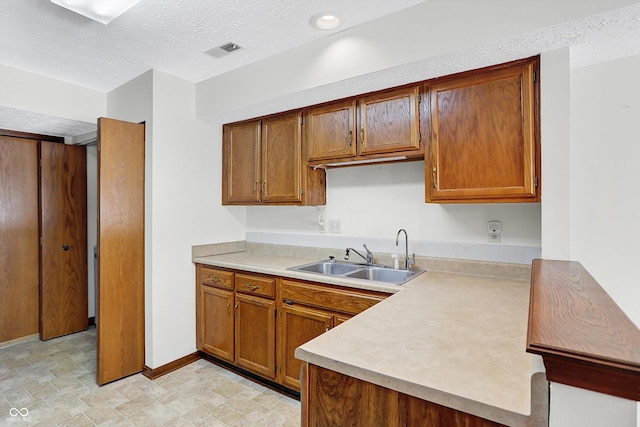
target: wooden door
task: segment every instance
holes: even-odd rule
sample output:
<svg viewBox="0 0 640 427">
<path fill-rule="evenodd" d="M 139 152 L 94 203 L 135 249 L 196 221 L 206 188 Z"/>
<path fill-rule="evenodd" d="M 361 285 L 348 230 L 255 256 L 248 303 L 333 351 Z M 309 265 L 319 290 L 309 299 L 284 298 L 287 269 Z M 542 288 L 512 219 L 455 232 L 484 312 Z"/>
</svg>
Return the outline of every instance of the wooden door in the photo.
<svg viewBox="0 0 640 427">
<path fill-rule="evenodd" d="M 144 366 L 144 174 L 145 124 L 135 124 L 100 117 L 98 125 L 98 276 L 96 321 L 97 325 L 97 381 L 101 385 L 141 371 Z"/>
<path fill-rule="evenodd" d="M 266 378 L 275 379 L 275 302 L 268 299 L 248 295 L 236 294 L 235 344 L 235 363 L 239 366 L 254 372 Z"/>
<path fill-rule="evenodd" d="M 234 357 L 234 295 L 233 291 L 224 290 L 205 285 L 200 285 L 198 300 L 199 312 L 198 320 L 199 324 L 198 332 L 198 349 L 212 355 L 233 363 Z"/>
<path fill-rule="evenodd" d="M 307 157 L 309 161 L 352 157 L 356 155 L 356 135 L 354 134 L 355 122 L 356 100 L 314 108 L 307 112 L 305 119 L 305 138 L 307 150 Z"/>
<path fill-rule="evenodd" d="M 420 146 L 419 127 L 419 87 L 407 88 L 364 97 L 359 100 L 360 116 L 359 153 L 363 155 L 413 150 L 419 150 Z"/>
<path fill-rule="evenodd" d="M 260 202 L 261 188 L 262 184 L 261 173 L 260 143 L 261 137 L 261 120 L 223 126 L 223 162 L 222 185 L 222 205 L 235 204 L 256 204 Z"/>
<path fill-rule="evenodd" d="M 535 90 L 533 77 L 535 62 L 529 61 L 508 67 L 461 78 L 454 78 L 430 86 L 431 122 L 430 150 L 426 157 L 426 200 L 442 202 L 453 201 L 468 202 L 504 201 L 510 202 L 539 200 L 535 182 L 536 172 L 536 147 Z"/>
<path fill-rule="evenodd" d="M 38 140 L 0 136 L 0 343 L 2 343 L 38 333 L 39 319 L 38 305 L 39 295 L 38 284 L 39 280 L 38 181 Z"/>
<path fill-rule="evenodd" d="M 56 142 L 42 141 L 40 145 L 41 172 L 40 179 L 40 215 L 41 237 L 40 278 L 40 339 L 45 340 L 84 330 L 88 328 L 87 203 L 86 148 L 82 146 L 71 146 Z"/>
<path fill-rule="evenodd" d="M 300 390 L 300 372 L 303 362 L 295 358 L 295 349 L 305 343 L 329 330 L 332 326 L 333 314 L 310 308 L 291 305 L 283 305 L 281 315 L 280 332 L 281 336 L 280 347 L 280 361 L 278 362 L 282 371 L 280 374 L 280 382 L 285 386 L 295 390 Z"/>
<path fill-rule="evenodd" d="M 302 163 L 301 152 L 301 113 L 282 115 L 262 120 L 262 182 L 261 186 L 262 194 L 262 201 L 266 203 L 302 203 L 302 184 L 301 167 Z"/>
</svg>

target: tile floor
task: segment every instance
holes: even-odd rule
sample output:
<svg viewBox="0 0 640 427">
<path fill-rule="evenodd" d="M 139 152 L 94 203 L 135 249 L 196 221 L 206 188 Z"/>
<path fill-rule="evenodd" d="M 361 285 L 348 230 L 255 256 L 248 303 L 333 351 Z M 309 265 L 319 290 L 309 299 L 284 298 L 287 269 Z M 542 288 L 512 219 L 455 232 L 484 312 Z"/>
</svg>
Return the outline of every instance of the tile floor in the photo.
<svg viewBox="0 0 640 427">
<path fill-rule="evenodd" d="M 291 427 L 300 425 L 300 402 L 264 387 L 208 362 L 202 359 L 153 381 L 138 374 L 98 388 L 95 381 L 95 327 L 87 331 L 43 342 L 35 341 L 19 344 L 0 350 L 0 426 L 95 426 L 221 426 L 272 426 Z"/>
</svg>

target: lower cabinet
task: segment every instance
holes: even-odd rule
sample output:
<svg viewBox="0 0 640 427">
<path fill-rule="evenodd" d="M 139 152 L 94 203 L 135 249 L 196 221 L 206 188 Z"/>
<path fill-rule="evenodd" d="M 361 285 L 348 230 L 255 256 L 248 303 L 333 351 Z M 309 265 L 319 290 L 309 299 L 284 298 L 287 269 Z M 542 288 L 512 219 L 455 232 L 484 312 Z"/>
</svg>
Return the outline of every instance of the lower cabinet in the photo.
<svg viewBox="0 0 640 427">
<path fill-rule="evenodd" d="M 239 366 L 274 381 L 276 372 L 275 355 L 275 320 L 276 310 L 274 301 L 249 295 L 237 294 L 236 299 L 235 340 L 235 363 Z"/>
<path fill-rule="evenodd" d="M 347 288 L 218 268 L 196 264 L 196 304 L 197 346 L 198 350 L 295 391 L 300 391 L 300 375 L 302 364 L 294 355 L 296 348 L 388 297 L 386 293 Z"/>
<path fill-rule="evenodd" d="M 225 290 L 202 284 L 200 284 L 198 294 L 198 305 L 199 309 L 198 322 L 199 329 L 198 334 L 198 349 L 226 361 L 232 362 L 234 358 L 234 320 L 233 315 L 234 295 L 233 291 Z"/>
<path fill-rule="evenodd" d="M 302 427 L 344 427 L 348 426 L 393 427 L 499 427 L 504 425 L 492 421 L 430 402 L 320 367 L 304 363 L 303 368 L 302 419 Z"/>
<path fill-rule="evenodd" d="M 295 390 L 300 390 L 300 370 L 303 362 L 296 358 L 294 354 L 296 348 L 301 345 L 324 333 L 333 327 L 333 315 L 329 313 L 306 307 L 291 306 L 283 305 L 281 312 L 280 330 L 281 370 L 280 376 L 282 385 Z"/>
</svg>

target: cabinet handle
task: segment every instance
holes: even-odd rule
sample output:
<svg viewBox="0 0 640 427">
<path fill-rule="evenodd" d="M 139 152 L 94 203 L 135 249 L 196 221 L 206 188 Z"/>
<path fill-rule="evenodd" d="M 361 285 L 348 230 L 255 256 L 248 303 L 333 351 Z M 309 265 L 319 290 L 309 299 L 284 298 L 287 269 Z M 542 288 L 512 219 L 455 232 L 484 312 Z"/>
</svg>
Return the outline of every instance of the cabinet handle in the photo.
<svg viewBox="0 0 640 427">
<path fill-rule="evenodd" d="M 258 191 L 258 181 L 255 181 L 254 183 L 253 190 L 254 188 L 254 193 L 256 193 L 257 195 Z"/>
<path fill-rule="evenodd" d="M 247 282 L 246 287 L 252 291 L 255 291 L 259 289 L 261 287 L 258 285 L 252 285 L 248 283 Z"/>
<path fill-rule="evenodd" d="M 238 317 L 238 304 L 236 301 L 234 308 L 235 316 Z"/>
<path fill-rule="evenodd" d="M 326 331 L 324 332 L 328 332 L 330 329 L 330 327 L 327 323 L 326 326 Z"/>
<path fill-rule="evenodd" d="M 230 312 L 231 301 L 229 300 L 228 300 L 227 307 L 227 313 L 228 315 L 232 314 Z"/>
<path fill-rule="evenodd" d="M 434 189 L 436 189 L 438 188 L 436 180 L 436 176 L 437 168 L 434 166 L 432 169 L 432 185 Z"/>
<path fill-rule="evenodd" d="M 263 197 L 266 196 L 266 180 L 263 180 L 261 186 L 261 191 L 263 195 Z"/>
<path fill-rule="evenodd" d="M 363 126 L 360 131 L 360 135 L 361 145 L 365 146 L 365 141 L 364 132 L 365 130 Z"/>
<path fill-rule="evenodd" d="M 350 148 L 352 146 L 353 138 L 353 133 L 351 129 L 349 132 L 349 144 Z"/>
<path fill-rule="evenodd" d="M 219 283 L 223 281 L 222 280 L 221 278 L 216 276 L 210 275 L 209 278 L 209 280 L 215 283 Z"/>
</svg>

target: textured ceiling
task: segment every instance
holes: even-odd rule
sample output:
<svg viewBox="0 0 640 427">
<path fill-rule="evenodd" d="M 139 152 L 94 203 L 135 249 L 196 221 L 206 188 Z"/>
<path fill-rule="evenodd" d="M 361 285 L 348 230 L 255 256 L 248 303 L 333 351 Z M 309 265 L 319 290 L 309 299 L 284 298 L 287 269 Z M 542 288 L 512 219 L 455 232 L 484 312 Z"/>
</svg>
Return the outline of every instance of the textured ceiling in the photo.
<svg viewBox="0 0 640 427">
<path fill-rule="evenodd" d="M 113 89 L 152 68 L 195 82 L 218 75 L 311 41 L 425 1 L 420 0 L 143 0 L 106 26 L 54 4 L 47 0 L 0 0 L 0 64 L 6 65 L 105 92 Z M 323 31 L 312 28 L 308 22 L 312 16 L 327 11 L 335 11 L 344 23 L 338 30 Z M 206 51 L 230 41 L 238 44 L 244 48 L 220 59 L 207 55 Z"/>
<path fill-rule="evenodd" d="M 106 26 L 60 7 L 47 0 L 0 0 L 0 64 L 106 92 L 153 68 L 193 82 L 198 82 L 285 52 L 290 53 L 318 40 L 349 28 L 357 30 L 373 25 L 380 26 L 382 33 L 389 19 L 401 19 L 413 13 L 426 13 L 425 27 L 433 26 L 431 7 L 459 18 L 471 0 L 310 0 L 144 0 Z M 225 121 L 306 105 L 386 87 L 528 56 L 565 46 L 571 46 L 572 67 L 581 66 L 640 53 L 640 2 L 632 0 L 508 0 L 509 7 L 535 11 L 505 18 L 500 12 L 482 20 L 471 16 L 464 30 L 444 38 L 423 38 L 437 41 L 438 53 L 430 54 L 427 45 L 419 58 L 410 60 L 404 65 L 320 87 L 226 113 Z M 31 113 L 0 106 L 0 128 L 72 137 L 95 129 L 95 125 Z M 314 29 L 308 23 L 311 16 L 324 11 L 335 11 L 345 24 L 338 30 L 326 32 Z M 242 50 L 221 58 L 214 58 L 204 52 L 229 41 L 243 45 Z M 490 10 L 503 11 L 507 0 L 473 0 Z"/>
</svg>

